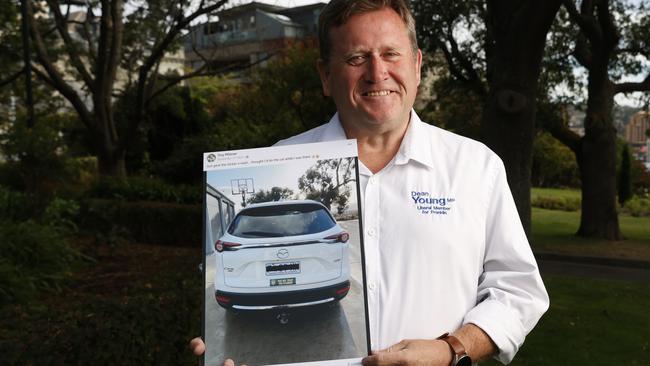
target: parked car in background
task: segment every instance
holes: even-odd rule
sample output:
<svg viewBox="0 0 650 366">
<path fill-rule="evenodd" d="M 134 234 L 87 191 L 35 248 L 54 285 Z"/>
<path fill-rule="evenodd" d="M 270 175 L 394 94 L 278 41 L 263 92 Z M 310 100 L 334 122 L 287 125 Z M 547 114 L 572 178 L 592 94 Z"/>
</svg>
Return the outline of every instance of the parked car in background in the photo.
<svg viewBox="0 0 650 366">
<path fill-rule="evenodd" d="M 350 287 L 349 277 L 350 273 L 348 258 L 349 246 L 348 242 L 349 236 L 338 224 L 327 208 L 319 202 L 308 200 L 287 200 L 248 205 L 237 214 L 225 233 L 215 243 L 216 255 L 215 294 L 218 304 L 227 309 L 250 310 L 264 310 L 294 308 L 335 302 L 346 296 Z"/>
</svg>

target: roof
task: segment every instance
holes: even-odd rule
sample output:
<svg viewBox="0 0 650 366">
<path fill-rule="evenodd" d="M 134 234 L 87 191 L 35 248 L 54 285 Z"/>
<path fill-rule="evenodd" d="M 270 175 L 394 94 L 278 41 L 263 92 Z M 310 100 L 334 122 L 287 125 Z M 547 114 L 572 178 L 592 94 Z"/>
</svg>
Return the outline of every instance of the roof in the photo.
<svg viewBox="0 0 650 366">
<path fill-rule="evenodd" d="M 278 12 L 286 9 L 285 7 L 256 2 L 252 2 L 247 4 L 246 4 L 219 11 L 215 15 L 222 17 L 232 17 L 248 11 L 257 9 L 268 12 Z"/>
</svg>

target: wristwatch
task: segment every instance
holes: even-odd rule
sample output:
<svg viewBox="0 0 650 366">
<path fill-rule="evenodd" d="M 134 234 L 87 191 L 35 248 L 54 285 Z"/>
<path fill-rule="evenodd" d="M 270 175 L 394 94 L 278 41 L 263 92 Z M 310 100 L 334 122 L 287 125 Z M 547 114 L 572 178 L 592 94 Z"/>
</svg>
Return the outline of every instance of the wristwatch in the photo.
<svg viewBox="0 0 650 366">
<path fill-rule="evenodd" d="M 455 337 L 448 333 L 444 333 L 444 334 L 438 337 L 437 339 L 445 341 L 451 349 L 454 355 L 450 366 L 472 366 L 472 361 L 470 357 L 466 352 L 464 347 L 460 341 Z"/>
</svg>

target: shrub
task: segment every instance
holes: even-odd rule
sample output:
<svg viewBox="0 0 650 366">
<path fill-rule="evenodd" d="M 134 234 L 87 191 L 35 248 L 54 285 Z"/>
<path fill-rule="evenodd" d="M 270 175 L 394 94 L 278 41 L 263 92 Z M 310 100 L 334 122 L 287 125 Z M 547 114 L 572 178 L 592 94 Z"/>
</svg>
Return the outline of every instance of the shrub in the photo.
<svg viewBox="0 0 650 366">
<path fill-rule="evenodd" d="M 627 211 L 630 215 L 639 217 L 640 216 L 650 216 L 650 197 L 643 197 L 635 196 L 627 202 L 622 211 Z"/>
<path fill-rule="evenodd" d="M 34 199 L 33 199 L 27 194 L 11 190 L 1 185 L 0 186 L 0 221 L 25 221 L 34 216 L 37 210 L 37 205 Z"/>
<path fill-rule="evenodd" d="M 80 206 L 76 201 L 55 197 L 48 205 L 45 210 L 43 217 L 44 222 L 54 227 L 67 231 L 76 232 L 77 228 L 76 220 L 78 219 L 78 215 L 80 211 Z"/>
<path fill-rule="evenodd" d="M 559 197 L 549 197 L 540 196 L 532 198 L 531 202 L 531 206 L 541 208 L 553 210 L 572 211 L 576 211 L 580 210 L 581 206 L 581 201 L 579 198 Z"/>
<path fill-rule="evenodd" d="M 143 177 L 131 177 L 127 179 L 121 179 L 105 178 L 95 183 L 88 191 L 88 196 L 92 198 L 121 199 L 132 201 L 159 201 L 164 202 L 189 204 L 202 202 L 201 187 L 188 185 L 171 185 L 159 179 Z"/>
<path fill-rule="evenodd" d="M 201 205 L 193 205 L 143 201 L 133 202 L 126 202 L 114 200 L 94 199 L 88 201 L 83 215 L 85 228 L 109 234 L 116 227 L 124 228 L 132 239 L 138 242 L 165 245 L 188 246 L 200 246 L 202 234 Z"/>
<path fill-rule="evenodd" d="M 53 291 L 58 291 L 62 281 L 68 277 L 71 266 L 78 262 L 81 257 L 78 251 L 72 248 L 60 232 L 53 227 L 37 224 L 31 221 L 18 223 L 6 222 L 0 225 L 0 251 L 2 255 L 0 259 L 0 304 L 17 301 L 18 302 L 28 299 L 40 290 Z"/>
</svg>

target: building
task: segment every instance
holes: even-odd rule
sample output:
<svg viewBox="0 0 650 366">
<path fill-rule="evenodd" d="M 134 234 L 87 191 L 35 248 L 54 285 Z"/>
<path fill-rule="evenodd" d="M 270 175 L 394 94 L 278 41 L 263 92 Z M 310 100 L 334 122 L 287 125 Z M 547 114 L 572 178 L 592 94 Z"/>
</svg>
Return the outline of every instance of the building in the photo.
<svg viewBox="0 0 650 366">
<path fill-rule="evenodd" d="M 239 69 L 246 68 L 250 65 L 264 67 L 269 60 L 287 48 L 298 43 L 306 44 L 311 47 L 316 45 L 318 18 L 325 3 L 318 3 L 290 8 L 254 2 L 234 7 L 216 13 L 217 21 L 210 21 L 194 26 L 185 38 L 185 59 L 186 65 L 189 69 L 196 70 L 208 62 L 213 69 L 222 69 L 226 68 Z"/>
<path fill-rule="evenodd" d="M 629 143 L 635 157 L 642 161 L 650 161 L 648 158 L 648 145 L 650 145 L 649 139 L 647 133 L 650 129 L 650 112 L 644 111 L 639 111 L 631 117 L 630 121 L 625 128 L 625 140 Z"/>
</svg>

